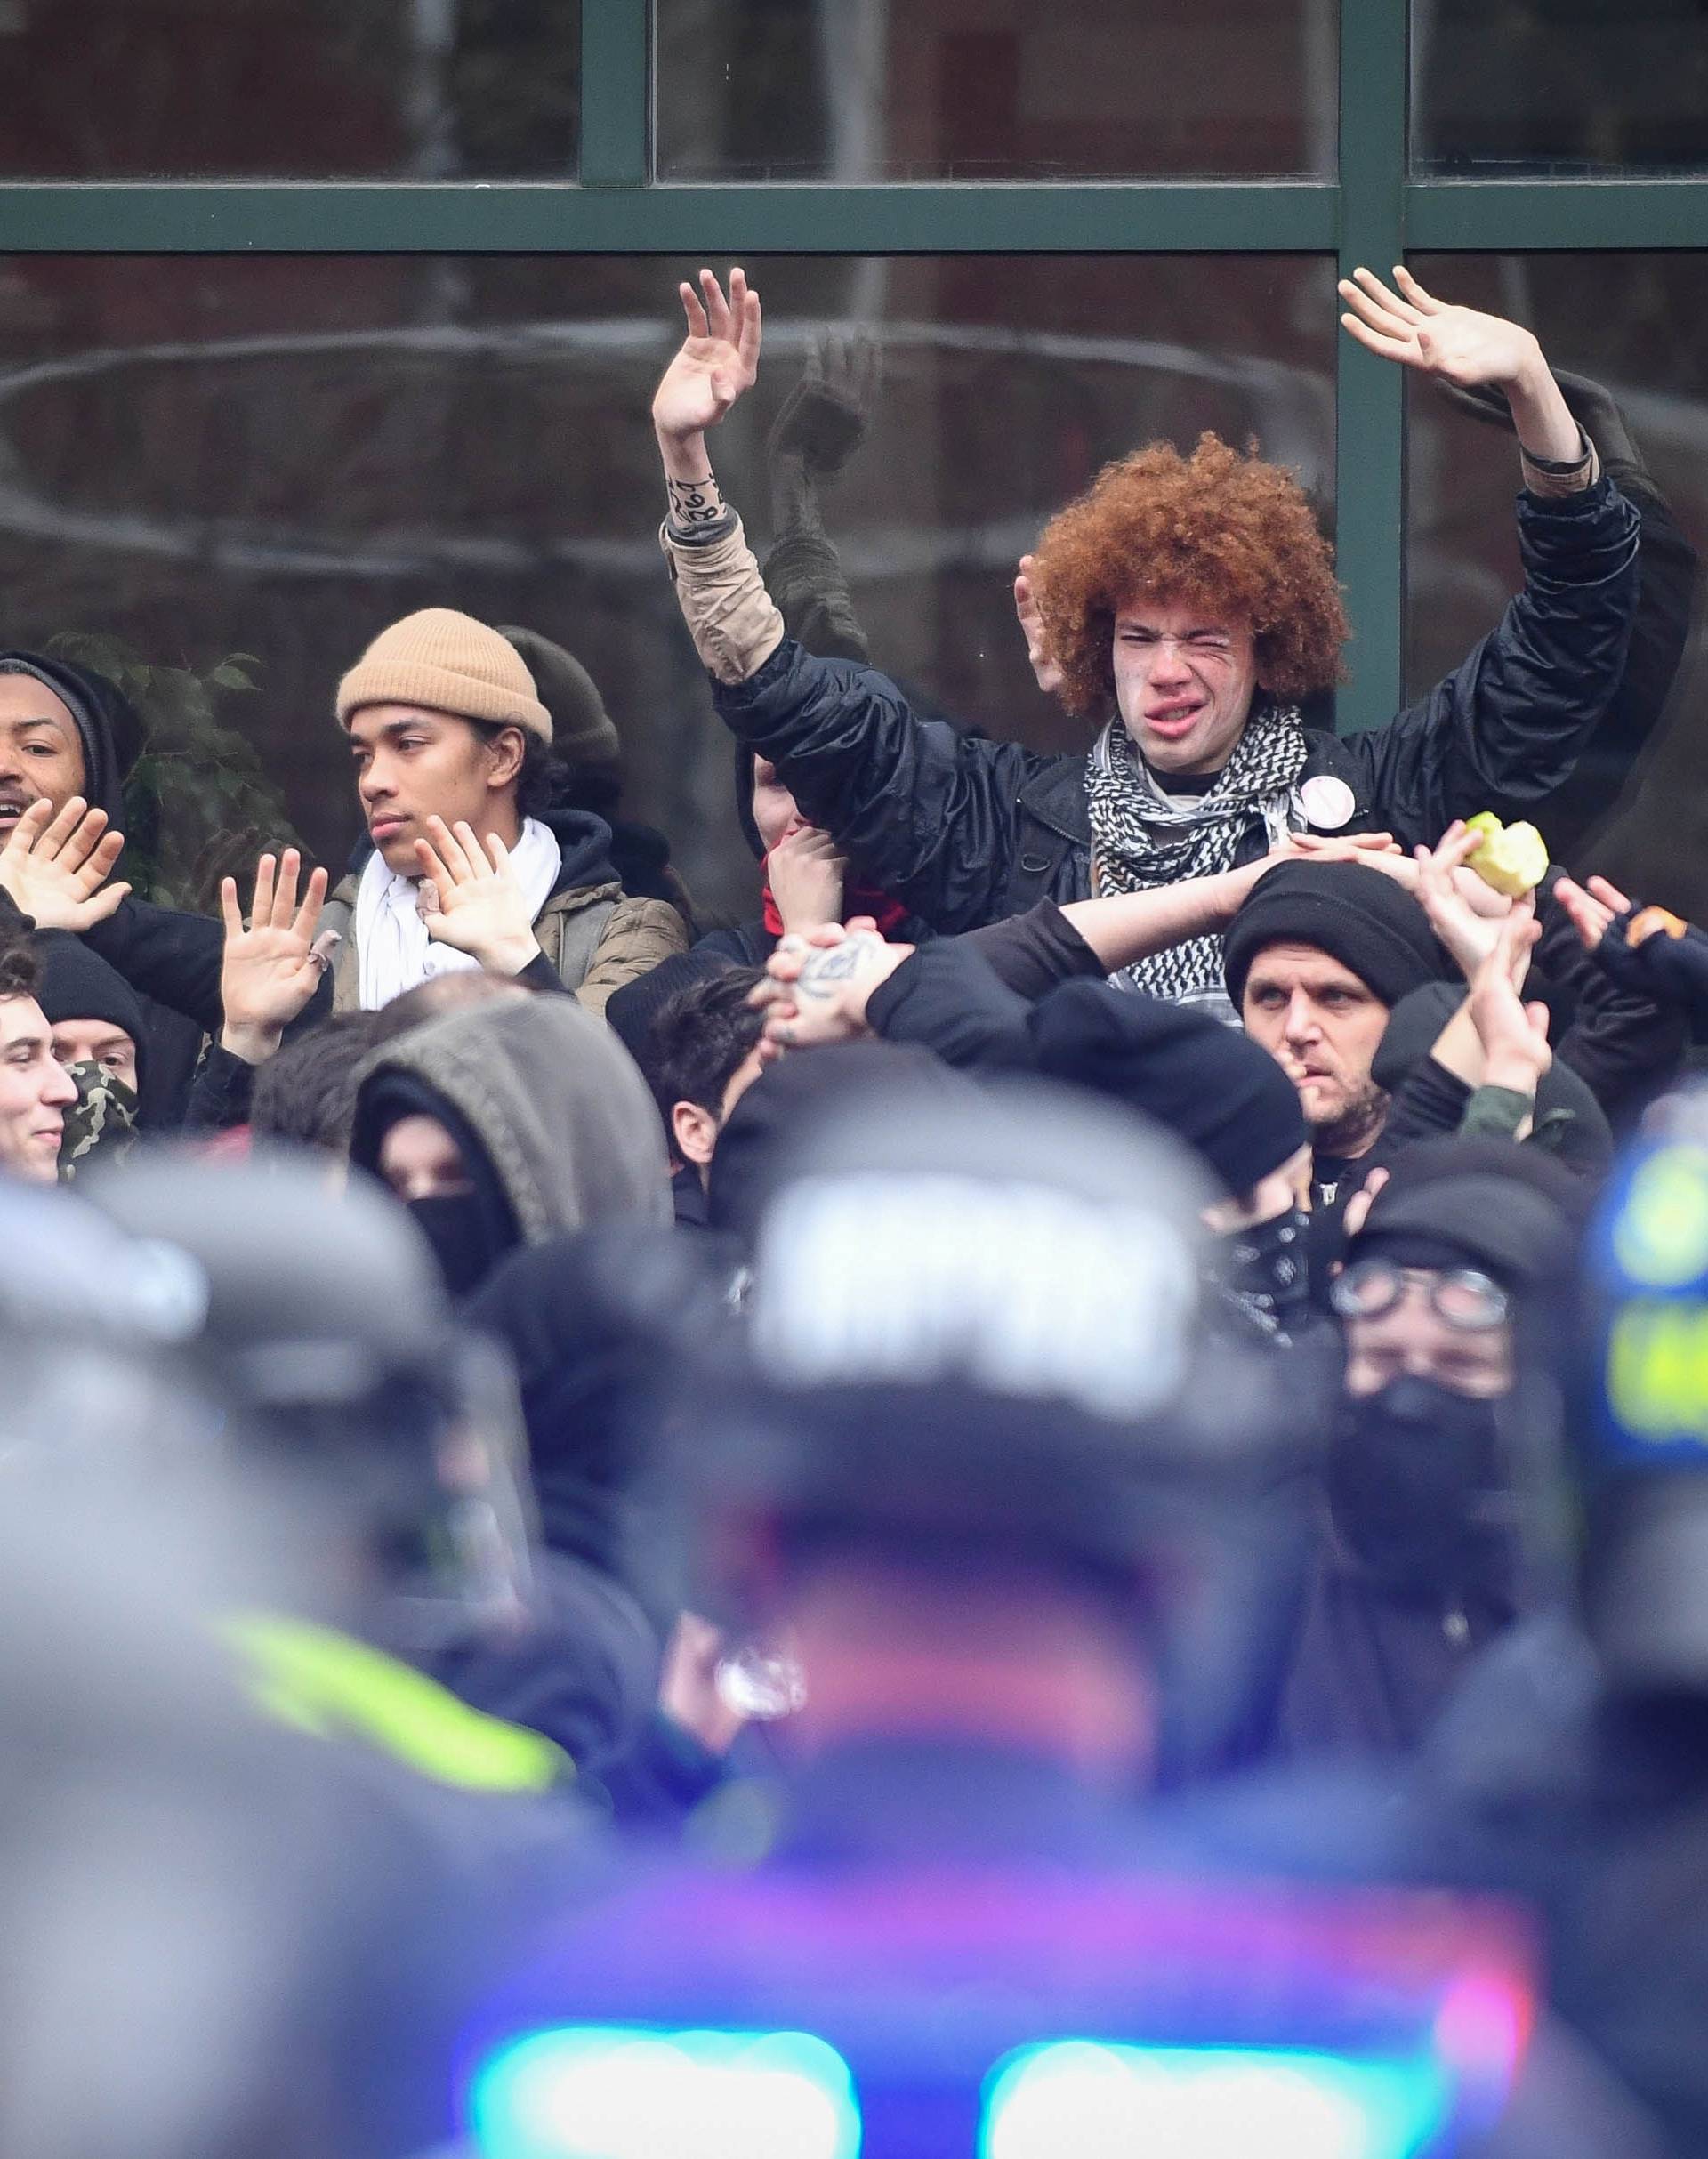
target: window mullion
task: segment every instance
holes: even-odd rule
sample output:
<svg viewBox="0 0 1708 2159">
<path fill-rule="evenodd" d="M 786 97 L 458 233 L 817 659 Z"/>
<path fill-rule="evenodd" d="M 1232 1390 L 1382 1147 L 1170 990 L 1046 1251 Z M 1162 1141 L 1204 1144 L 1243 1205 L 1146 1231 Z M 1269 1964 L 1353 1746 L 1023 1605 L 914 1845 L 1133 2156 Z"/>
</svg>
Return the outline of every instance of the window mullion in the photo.
<svg viewBox="0 0 1708 2159">
<path fill-rule="evenodd" d="M 651 178 L 651 90 L 649 46 L 649 0 L 582 0 L 580 95 L 580 180 L 585 188 L 645 187 Z"/>
<path fill-rule="evenodd" d="M 1337 561 L 1355 633 L 1349 678 L 1338 700 L 1339 724 L 1343 733 L 1382 723 L 1399 706 L 1403 677 L 1404 385 L 1402 369 L 1367 352 L 1344 334 L 1338 349 L 1336 439 Z M 1385 277 L 1404 252 L 1407 142 L 1406 8 L 1400 0 L 1342 0 L 1341 20 L 1341 109 L 1338 254 L 1343 278 L 1360 262 Z"/>
</svg>

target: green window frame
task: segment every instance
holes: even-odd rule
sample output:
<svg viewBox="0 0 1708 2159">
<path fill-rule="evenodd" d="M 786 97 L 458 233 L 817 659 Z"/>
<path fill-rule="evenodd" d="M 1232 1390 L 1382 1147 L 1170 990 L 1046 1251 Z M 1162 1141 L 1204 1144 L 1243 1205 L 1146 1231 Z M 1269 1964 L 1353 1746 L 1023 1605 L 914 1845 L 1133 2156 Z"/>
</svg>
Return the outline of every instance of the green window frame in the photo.
<svg viewBox="0 0 1708 2159">
<path fill-rule="evenodd" d="M 844 187 L 813 183 L 657 184 L 652 177 L 651 0 L 583 0 L 579 179 L 544 182 L 0 182 L 0 253 L 473 253 L 694 254 L 727 260 L 767 254 L 1332 253 L 1343 276 L 1358 262 L 1383 270 L 1412 251 L 1462 253 L 1691 249 L 1708 246 L 1708 179 L 1442 180 L 1411 176 L 1408 151 L 1407 0 L 1340 0 L 1339 158 L 1335 179 L 1272 181 L 937 182 Z M 1402 374 L 1341 338 L 1337 362 L 1336 434 L 1339 563 L 1357 635 L 1340 708 L 1343 729 L 1380 723 L 1401 700 L 1404 588 L 1405 411 Z"/>
</svg>

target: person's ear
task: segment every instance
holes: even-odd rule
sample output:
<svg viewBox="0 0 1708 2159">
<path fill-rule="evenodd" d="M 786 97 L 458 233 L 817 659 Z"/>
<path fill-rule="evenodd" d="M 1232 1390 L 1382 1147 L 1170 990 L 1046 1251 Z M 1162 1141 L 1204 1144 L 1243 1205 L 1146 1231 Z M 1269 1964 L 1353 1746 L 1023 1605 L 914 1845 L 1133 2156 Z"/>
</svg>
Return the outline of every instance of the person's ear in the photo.
<svg viewBox="0 0 1708 2159">
<path fill-rule="evenodd" d="M 526 734 L 520 726 L 512 725 L 501 729 L 487 745 L 487 785 L 492 791 L 497 792 L 515 784 L 523 763 L 527 744 Z"/>
<path fill-rule="evenodd" d="M 720 1130 L 717 1118 L 701 1105 L 681 1100 L 672 1106 L 670 1128 L 673 1148 L 684 1163 L 703 1170 L 709 1166 L 714 1152 Z"/>
</svg>

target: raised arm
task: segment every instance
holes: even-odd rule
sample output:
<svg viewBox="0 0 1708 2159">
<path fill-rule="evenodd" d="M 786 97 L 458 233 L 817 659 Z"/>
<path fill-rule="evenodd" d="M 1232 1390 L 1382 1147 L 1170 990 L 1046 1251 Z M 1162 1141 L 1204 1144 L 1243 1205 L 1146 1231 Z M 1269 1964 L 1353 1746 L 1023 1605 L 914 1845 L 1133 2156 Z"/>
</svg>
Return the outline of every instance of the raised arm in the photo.
<svg viewBox="0 0 1708 2159">
<path fill-rule="evenodd" d="M 704 439 L 755 379 L 760 345 L 759 300 L 736 270 L 727 300 L 709 270 L 681 290 L 689 333 L 661 381 L 652 407 L 669 498 L 662 540 L 686 623 L 713 681 L 719 714 L 731 731 L 774 764 L 810 821 L 833 834 L 860 875 L 943 932 L 969 930 L 1005 913 L 1021 790 L 1043 761 L 1015 745 L 968 737 L 946 721 L 922 721 L 895 683 L 872 668 L 808 654 L 786 635 L 735 512 L 725 502 L 713 473 Z"/>
<path fill-rule="evenodd" d="M 1524 490 L 1518 517 L 1526 583 L 1496 627 L 1454 672 L 1388 725 L 1350 737 L 1348 748 L 1368 767 L 1370 787 L 1382 818 L 1407 845 L 1430 844 L 1452 820 L 1485 810 L 1523 814 L 1559 788 L 1621 689 L 1639 594 L 1639 521 L 1635 511 L 1599 473 L 1595 451 L 1573 418 L 1533 334 L 1519 325 L 1439 301 L 1399 268 L 1392 288 L 1365 270 L 1341 286 L 1347 331 L 1374 354 L 1463 388 L 1491 387 L 1505 398 L 1519 439 Z"/>
<path fill-rule="evenodd" d="M 1291 855 L 1292 849 L 1280 849 L 1232 870 L 1145 891 L 1072 902 L 1063 906 L 1062 914 L 1096 954 L 1106 972 L 1112 974 L 1178 944 L 1225 931 L 1263 874 Z M 1324 854 L 1351 854 L 1354 850 L 1343 843 Z"/>
<path fill-rule="evenodd" d="M 661 536 L 685 619 L 704 665 L 719 682 L 738 684 L 756 674 L 783 640 L 783 624 L 735 513 L 725 502 L 713 473 L 705 438 L 756 380 L 762 327 L 760 299 L 738 267 L 731 270 L 728 298 L 710 269 L 700 271 L 698 292 L 687 282 L 679 286 L 689 332 L 657 386 L 651 413 L 665 480 L 666 518 Z"/>
<path fill-rule="evenodd" d="M 679 286 L 689 332 L 661 380 L 653 400 L 652 413 L 673 515 L 689 528 L 715 521 L 718 512 L 705 498 L 705 490 L 715 487 L 705 437 L 706 431 L 721 423 L 737 401 L 756 381 L 762 328 L 760 294 L 749 287 L 742 268 L 731 270 L 728 299 L 710 269 L 699 272 L 700 294 L 687 281 Z"/>
<path fill-rule="evenodd" d="M 1363 267 L 1337 288 L 1348 305 L 1341 322 L 1371 352 L 1466 390 L 1486 385 L 1506 396 L 1524 460 L 1544 474 L 1553 463 L 1575 468 L 1589 463 L 1588 446 L 1532 332 L 1510 320 L 1438 300 L 1423 287 L 1402 264 L 1393 271 L 1396 290 Z"/>
</svg>

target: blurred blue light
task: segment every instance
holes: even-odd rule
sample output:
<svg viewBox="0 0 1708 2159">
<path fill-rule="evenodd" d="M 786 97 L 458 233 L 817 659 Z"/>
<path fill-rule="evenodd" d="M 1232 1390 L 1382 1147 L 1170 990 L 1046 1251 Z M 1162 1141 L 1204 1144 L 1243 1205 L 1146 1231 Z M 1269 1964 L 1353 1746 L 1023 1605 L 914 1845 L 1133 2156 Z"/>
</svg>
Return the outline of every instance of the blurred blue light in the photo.
<svg viewBox="0 0 1708 2159">
<path fill-rule="evenodd" d="M 861 2141 L 860 2117 L 849 2070 L 834 2050 L 810 2034 L 656 2029 L 638 2026 L 568 2026 L 538 2032 L 508 2043 L 483 2063 L 471 2087 L 469 2108 L 476 2150 L 486 2159 L 856 2159 Z"/>
<path fill-rule="evenodd" d="M 1284 2049 L 1149 2047 L 1072 2041 L 1022 2048 L 1000 2063 L 987 2084 L 979 2159 L 1123 2159 L 1152 2153 L 1180 2159 L 1410 2159 L 1439 2128 L 1451 2094 L 1442 2070 L 1426 2056 L 1409 2061 L 1382 2061 Z"/>
</svg>

